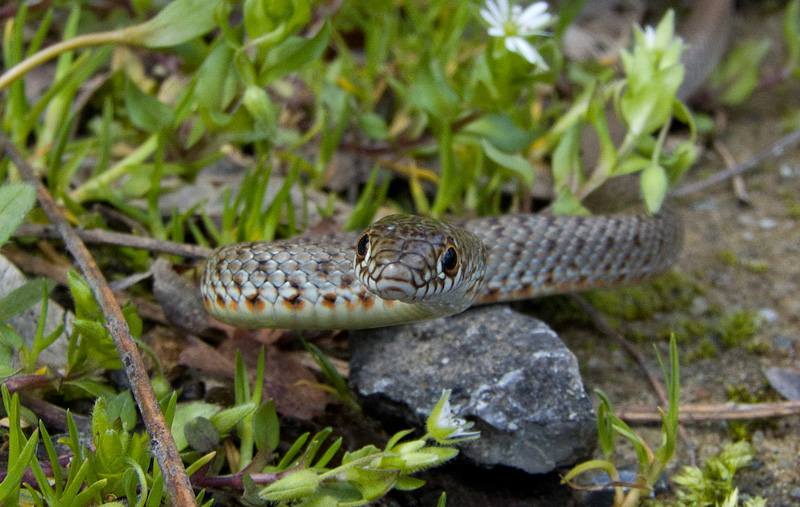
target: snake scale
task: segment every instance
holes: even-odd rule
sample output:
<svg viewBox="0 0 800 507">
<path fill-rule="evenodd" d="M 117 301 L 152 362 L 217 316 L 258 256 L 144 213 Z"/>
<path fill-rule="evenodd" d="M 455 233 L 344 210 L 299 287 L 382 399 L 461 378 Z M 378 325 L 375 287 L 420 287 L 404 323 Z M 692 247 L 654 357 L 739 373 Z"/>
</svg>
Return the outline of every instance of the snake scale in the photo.
<svg viewBox="0 0 800 507">
<path fill-rule="evenodd" d="M 405 215 L 392 215 L 373 224 L 366 232 L 319 236 L 312 241 L 293 239 L 270 242 L 254 242 L 221 246 L 206 260 L 201 279 L 201 291 L 206 308 L 216 318 L 238 326 L 307 329 L 353 329 L 385 326 L 457 313 L 472 305 L 524 299 L 543 295 L 636 283 L 660 274 L 671 266 L 682 248 L 682 226 L 679 217 L 669 210 L 653 216 L 617 215 L 579 217 L 539 215 L 513 215 L 465 221 L 460 227 L 430 219 Z"/>
</svg>

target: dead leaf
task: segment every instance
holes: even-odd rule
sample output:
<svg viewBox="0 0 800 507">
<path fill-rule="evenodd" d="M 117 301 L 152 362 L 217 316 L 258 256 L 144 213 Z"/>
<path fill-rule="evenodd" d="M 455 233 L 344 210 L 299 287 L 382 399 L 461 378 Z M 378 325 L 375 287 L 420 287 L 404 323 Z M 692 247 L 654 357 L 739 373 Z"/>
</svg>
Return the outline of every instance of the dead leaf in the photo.
<svg viewBox="0 0 800 507">
<path fill-rule="evenodd" d="M 258 355 L 262 346 L 265 347 L 265 363 L 263 389 L 264 395 L 262 399 L 274 399 L 277 411 L 282 415 L 306 420 L 323 414 L 326 403 L 326 393 L 316 385 L 317 380 L 311 372 L 295 360 L 290 354 L 263 342 L 280 339 L 282 332 L 273 330 L 258 330 L 255 334 L 261 337 L 253 340 L 252 332 L 243 330 L 227 340 L 217 349 L 210 346 L 196 339 L 190 339 L 190 345 L 180 353 L 179 363 L 187 367 L 200 370 L 214 376 L 230 379 L 234 377 L 236 352 L 240 352 L 248 371 L 251 383 L 255 380 Z"/>
<path fill-rule="evenodd" d="M 792 401 L 796 401 L 800 400 L 800 371 L 794 369 L 775 367 L 768 367 L 764 372 L 772 387 L 788 400 Z"/>
</svg>

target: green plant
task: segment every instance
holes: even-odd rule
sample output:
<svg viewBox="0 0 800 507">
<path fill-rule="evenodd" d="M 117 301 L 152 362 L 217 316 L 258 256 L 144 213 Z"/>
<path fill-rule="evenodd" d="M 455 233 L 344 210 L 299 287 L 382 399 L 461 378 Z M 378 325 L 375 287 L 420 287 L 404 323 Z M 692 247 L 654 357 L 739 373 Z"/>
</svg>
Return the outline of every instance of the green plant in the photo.
<svg viewBox="0 0 800 507">
<path fill-rule="evenodd" d="M 604 393 L 598 391 L 601 401 L 597 411 L 599 439 L 603 453 L 604 459 L 587 461 L 572 468 L 562 479 L 566 483 L 581 474 L 591 470 L 601 470 L 607 474 L 614 490 L 614 507 L 630 507 L 638 504 L 643 494 L 650 492 L 673 456 L 677 439 L 680 390 L 677 344 L 674 336 L 670 341 L 669 370 L 658 357 L 667 386 L 669 407 L 666 413 L 659 408 L 662 420 L 661 442 L 658 448 L 653 450 L 623 421 L 614 414 L 610 401 Z M 616 439 L 620 436 L 632 445 L 636 453 L 638 464 L 637 478 L 633 484 L 624 484 L 620 482 L 620 476 L 615 463 Z"/>
<path fill-rule="evenodd" d="M 679 487 L 677 491 L 678 500 L 673 505 L 677 507 L 705 506 L 735 507 L 740 505 L 738 489 L 734 487 L 734 478 L 737 471 L 750 465 L 753 455 L 751 446 L 745 441 L 728 444 L 721 453 L 707 461 L 703 468 L 686 466 L 673 480 Z M 741 504 L 744 507 L 763 507 L 767 505 L 767 500 L 758 496 L 745 499 Z M 661 502 L 652 502 L 648 504 L 660 506 L 667 505 Z"/>
<path fill-rule="evenodd" d="M 341 438 L 332 443 L 317 460 L 316 457 L 332 430 L 324 429 L 309 440 L 309 433 L 302 435 L 276 465 L 264 469 L 275 481 L 265 487 L 256 486 L 255 481 L 264 479 L 264 474 L 251 474 L 245 482 L 245 499 L 256 504 L 270 503 L 312 506 L 350 506 L 365 505 L 393 489 L 412 490 L 421 487 L 425 482 L 412 476 L 415 472 L 439 465 L 455 457 L 458 452 L 452 445 L 479 437 L 479 433 L 471 430 L 472 424 L 453 416 L 449 403 L 450 391 L 445 391 L 427 419 L 428 433 L 419 439 L 404 440 L 413 430 L 400 431 L 391 438 L 383 449 L 370 445 L 353 452 L 344 452 L 339 466 L 328 466 L 342 443 Z"/>
<path fill-rule="evenodd" d="M 560 47 L 562 34 L 580 8 L 581 1 L 564 1 L 558 17 L 541 13 L 535 34 L 488 20 L 475 2 L 380 2 L 357 0 L 339 3 L 333 16 L 308 0 L 176 1 L 167 3 L 132 1 L 132 12 L 98 10 L 92 2 L 57 2 L 40 11 L 20 2 L 4 29 L 0 81 L 2 128 L 31 162 L 74 225 L 100 229 L 121 222 L 154 237 L 183 241 L 187 234 L 202 245 L 291 235 L 308 225 L 294 213 L 314 205 L 325 216 L 342 197 L 329 192 L 327 201 L 310 203 L 309 191 L 324 189 L 331 169 L 355 156 L 368 159 L 369 177 L 352 182 L 361 192 L 345 227 L 362 228 L 382 206 L 437 215 L 452 212 L 488 214 L 526 207 L 537 172 L 552 171 L 555 212 L 585 213 L 580 201 L 610 178 L 638 172 L 646 205 L 655 212 L 669 184 L 677 180 L 694 159 L 694 125 L 689 111 L 674 98 L 683 70 L 671 12 L 654 28 L 637 29 L 632 48 L 622 56 L 624 75 L 563 59 Z M 413 488 L 421 483 L 410 474 L 423 467 L 437 465 L 456 454 L 449 441 L 475 437 L 460 421 L 448 417 L 446 394 L 429 420 L 428 435 L 412 441 L 401 431 L 382 449 L 373 445 L 346 455 L 338 466 L 331 465 L 340 442 L 323 449 L 329 430 L 299 438 L 276 464 L 273 459 L 280 442 L 280 427 L 274 404 L 263 399 L 258 377 L 251 391 L 242 362 L 237 363 L 234 406 L 225 408 L 201 402 L 179 404 L 157 367 L 162 405 L 196 484 L 246 486 L 249 499 L 298 502 L 314 505 L 364 503 L 391 488 Z M 19 380 L 24 372 L 46 378 L 58 396 L 94 398 L 92 453 L 71 422 L 69 443 L 73 458 L 68 467 L 60 465 L 42 425 L 27 438 L 17 427 L 9 434 L 14 456 L 24 463 L 40 434 L 47 448 L 53 483 L 48 490 L 34 458 L 30 462 L 41 491 L 26 490 L 32 502 L 69 505 L 67 491 L 101 502 L 108 493 L 136 505 L 157 505 L 163 501 L 161 475 L 146 456 L 145 436 L 134 432 L 131 399 L 110 386 L 102 374 L 119 366 L 103 316 L 84 281 L 73 272 L 68 277 L 77 315 L 63 372 L 36 371 L 36 358 L 62 331 L 45 336 L 42 325 L 29 349 L 9 326 L 0 326 L 0 355 L 4 379 Z M 193 183 L 200 172 L 227 156 L 246 161 L 249 170 L 237 194 L 229 191 L 221 217 L 210 217 L 201 202 L 169 214 L 158 207 L 164 194 Z M 34 202 L 31 188 L 14 184 L 0 189 L 0 244 L 13 230 Z M 34 281 L 0 302 L 0 321 L 47 297 L 53 284 Z M 104 269 L 120 273 L 145 270 L 150 259 L 124 252 L 100 259 Z M 598 160 L 589 168 L 578 157 L 581 130 L 592 130 L 601 144 Z M 25 95 L 36 79 L 30 70 L 54 58 L 54 76 L 40 94 Z M 690 136 L 668 152 L 665 140 L 674 117 L 690 126 Z M 602 423 L 607 440 L 615 431 L 633 439 L 604 399 Z M 314 346 L 308 346 L 341 397 L 348 400 L 345 384 Z M 648 481 L 672 450 L 651 452 L 640 442 L 641 457 L 652 454 L 642 472 Z M 125 307 L 126 320 L 137 338 L 143 328 L 134 306 Z M 20 179 L 12 163 L 0 160 L 0 178 L 12 182 Z M 25 410 L 5 394 L 6 411 L 13 421 L 25 416 Z M 622 141 L 610 138 L 611 115 L 628 130 Z M 10 474 L 2 484 L 11 499 L 16 499 L 19 483 Z M 234 442 L 239 457 L 229 462 L 216 449 Z M 559 76 L 571 84 L 573 96 L 556 93 L 554 84 Z M 271 202 L 265 202 L 269 183 L 281 185 Z M 408 187 L 405 193 L 387 191 L 394 181 Z M 12 367 L 11 356 L 19 351 L 22 362 Z M 300 188 L 302 200 L 292 200 L 292 191 Z M 796 34 L 796 27 L 787 21 L 787 34 Z"/>
</svg>

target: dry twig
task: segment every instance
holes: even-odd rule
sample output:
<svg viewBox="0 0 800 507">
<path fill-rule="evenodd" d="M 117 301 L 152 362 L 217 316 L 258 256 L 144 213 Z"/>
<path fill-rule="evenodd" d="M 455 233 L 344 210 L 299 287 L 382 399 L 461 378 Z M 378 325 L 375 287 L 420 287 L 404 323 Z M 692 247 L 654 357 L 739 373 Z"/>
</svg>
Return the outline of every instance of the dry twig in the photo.
<svg viewBox="0 0 800 507">
<path fill-rule="evenodd" d="M 66 220 L 50 194 L 37 177 L 33 169 L 5 135 L 0 134 L 0 147 L 15 164 L 23 179 L 35 187 L 38 202 L 62 238 L 68 251 L 73 255 L 102 310 L 107 322 L 107 327 L 113 339 L 122 363 L 128 376 L 134 395 L 151 439 L 152 452 L 163 474 L 166 487 L 173 505 L 180 506 L 196 506 L 194 494 L 177 449 L 151 384 L 145 367 L 121 310 L 102 273 L 84 244 Z"/>
<path fill-rule="evenodd" d="M 800 401 L 787 401 L 783 402 L 750 404 L 727 403 L 717 404 L 686 404 L 680 406 L 679 419 L 683 422 L 691 422 L 731 420 L 763 419 L 796 415 L 800 415 Z M 661 416 L 654 407 L 623 406 L 615 406 L 615 411 L 619 417 L 625 420 L 635 422 L 661 422 Z"/>
<path fill-rule="evenodd" d="M 767 158 L 780 156 L 790 147 L 800 141 L 800 128 L 795 130 L 783 137 L 766 150 L 762 151 L 743 163 L 722 171 L 707 179 L 690 184 L 684 185 L 669 194 L 674 197 L 683 197 L 698 192 L 734 176 L 741 174 L 758 166 L 764 162 Z"/>
</svg>

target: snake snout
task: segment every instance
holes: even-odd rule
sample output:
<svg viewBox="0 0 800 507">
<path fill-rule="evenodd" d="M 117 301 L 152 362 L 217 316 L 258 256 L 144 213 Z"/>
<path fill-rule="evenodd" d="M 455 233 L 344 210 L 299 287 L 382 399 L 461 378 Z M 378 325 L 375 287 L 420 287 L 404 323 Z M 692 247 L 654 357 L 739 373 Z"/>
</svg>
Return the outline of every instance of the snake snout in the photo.
<svg viewBox="0 0 800 507">
<path fill-rule="evenodd" d="M 380 275 L 373 280 L 374 286 L 370 287 L 375 293 L 384 299 L 391 300 L 409 301 L 414 299 L 417 291 L 414 279 L 414 274 L 411 268 L 399 262 L 392 262 L 380 267 Z"/>
</svg>

